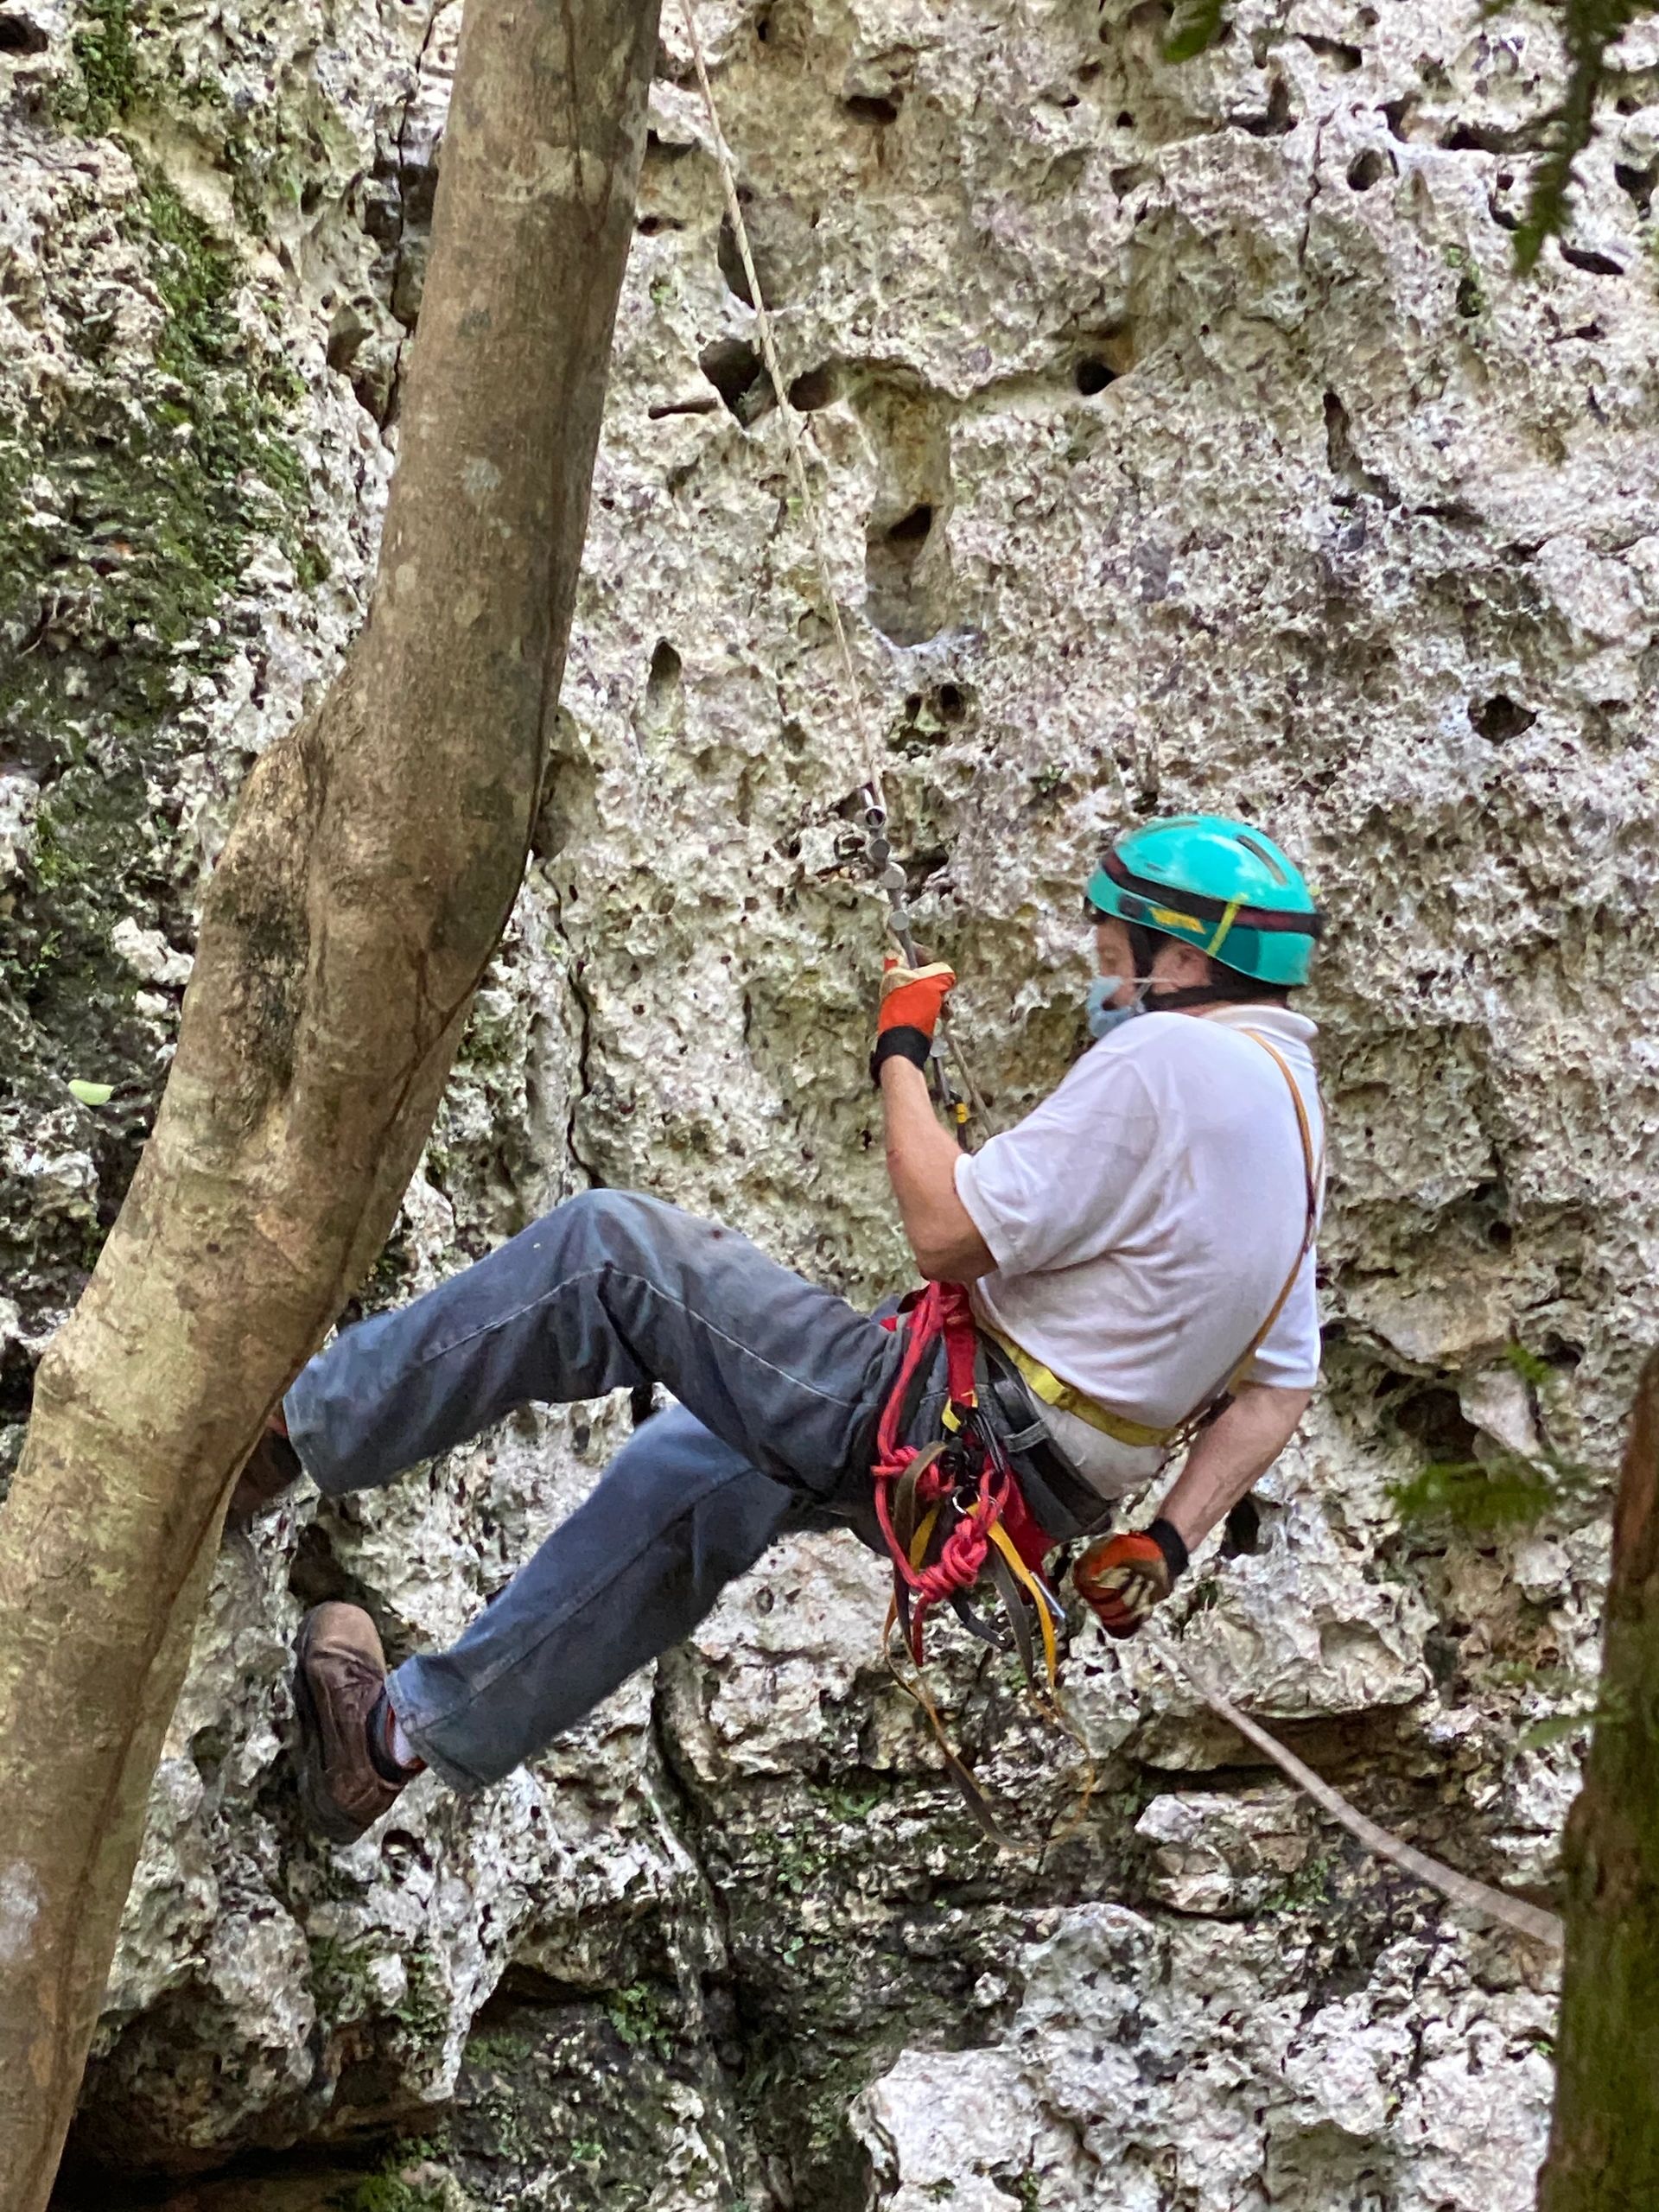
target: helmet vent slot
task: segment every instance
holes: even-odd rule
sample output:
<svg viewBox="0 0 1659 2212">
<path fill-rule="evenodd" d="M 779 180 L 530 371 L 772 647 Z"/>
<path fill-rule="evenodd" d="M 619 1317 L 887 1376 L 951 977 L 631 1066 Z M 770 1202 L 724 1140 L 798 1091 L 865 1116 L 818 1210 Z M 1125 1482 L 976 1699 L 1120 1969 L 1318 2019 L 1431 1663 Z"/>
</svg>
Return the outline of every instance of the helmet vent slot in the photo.
<svg viewBox="0 0 1659 2212">
<path fill-rule="evenodd" d="M 1287 884 L 1290 880 L 1279 860 L 1269 848 L 1246 831 L 1241 830 L 1236 833 L 1236 842 L 1261 861 L 1269 870 L 1275 882 L 1281 884 Z"/>
</svg>

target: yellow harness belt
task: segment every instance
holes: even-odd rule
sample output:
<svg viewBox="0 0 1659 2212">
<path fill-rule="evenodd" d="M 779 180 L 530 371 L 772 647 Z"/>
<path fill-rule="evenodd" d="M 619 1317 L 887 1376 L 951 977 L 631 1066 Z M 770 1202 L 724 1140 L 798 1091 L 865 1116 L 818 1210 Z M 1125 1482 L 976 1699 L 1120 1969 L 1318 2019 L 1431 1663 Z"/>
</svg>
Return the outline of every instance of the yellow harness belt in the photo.
<svg viewBox="0 0 1659 2212">
<path fill-rule="evenodd" d="M 1173 1440 L 1179 1430 L 1154 1428 L 1117 1414 L 1067 1382 L 1019 1344 L 979 1317 L 976 1325 L 1006 1353 L 1034 1396 L 1043 1403 L 1074 1415 L 1095 1429 L 1131 1447 L 1162 1448 Z"/>
<path fill-rule="evenodd" d="M 1184 1421 L 1167 1429 L 1154 1428 L 1112 1410 L 1054 1374 L 1044 1363 L 978 1316 L 976 1325 L 1007 1354 L 1035 1397 L 1043 1403 L 1077 1416 L 1091 1427 L 1127 1446 L 1138 1448 L 1166 1448 L 1186 1436 L 1214 1402 L 1236 1388 L 1286 1304 L 1317 1230 L 1324 1169 L 1323 1153 L 1316 1158 L 1308 1115 L 1293 1072 L 1284 1058 L 1259 1031 L 1244 1030 L 1275 1062 L 1286 1083 L 1295 1113 L 1305 1172 L 1306 1211 L 1303 1237 L 1295 1260 L 1262 1325 L 1224 1381 Z"/>
</svg>

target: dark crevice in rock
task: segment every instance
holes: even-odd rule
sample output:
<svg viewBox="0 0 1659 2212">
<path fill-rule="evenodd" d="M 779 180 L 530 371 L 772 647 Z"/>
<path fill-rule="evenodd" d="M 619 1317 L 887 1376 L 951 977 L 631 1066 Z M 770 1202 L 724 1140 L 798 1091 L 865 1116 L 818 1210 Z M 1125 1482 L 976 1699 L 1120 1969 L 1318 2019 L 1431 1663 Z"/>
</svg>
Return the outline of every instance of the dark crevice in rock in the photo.
<svg viewBox="0 0 1659 2212">
<path fill-rule="evenodd" d="M 699 366 L 728 410 L 747 427 L 775 404 L 769 378 L 758 350 L 745 340 L 729 337 L 713 341 L 699 353 Z"/>
<path fill-rule="evenodd" d="M 1233 126 L 1257 137 L 1286 136 L 1300 119 L 1292 113 L 1289 83 L 1276 70 L 1270 78 L 1265 110 L 1233 115 L 1228 118 Z"/>
<path fill-rule="evenodd" d="M 1520 705 L 1506 695 L 1501 693 L 1493 696 L 1470 714 L 1471 724 L 1479 734 L 1494 743 L 1502 744 L 1521 734 L 1532 727 L 1537 719 L 1535 713 Z"/>
<path fill-rule="evenodd" d="M 797 411 L 804 413 L 816 411 L 831 404 L 839 395 L 840 374 L 836 364 L 825 364 L 805 371 L 796 377 L 788 387 L 788 399 Z"/>
<path fill-rule="evenodd" d="M 1324 399 L 1328 464 L 1333 476 L 1346 488 L 1349 494 L 1376 497 L 1392 508 L 1399 504 L 1398 497 L 1384 479 L 1366 469 L 1353 449 L 1349 415 L 1338 392 L 1326 391 Z"/>
<path fill-rule="evenodd" d="M 722 219 L 718 231 L 716 251 L 718 266 L 728 289 L 744 306 L 753 309 L 755 304 L 752 289 L 742 260 L 734 226 L 728 215 Z M 768 304 L 775 310 L 780 303 L 774 296 Z"/>
<path fill-rule="evenodd" d="M 0 53 L 28 56 L 37 55 L 48 50 L 50 41 L 46 29 L 26 16 L 12 11 L 0 12 Z"/>
<path fill-rule="evenodd" d="M 1634 204 L 1641 216 L 1645 219 L 1649 213 L 1656 181 L 1659 181 L 1659 162 L 1640 168 L 1616 162 L 1614 166 L 1615 181 Z"/>
<path fill-rule="evenodd" d="M 1560 249 L 1563 260 L 1588 273 L 1616 276 L 1626 275 L 1624 265 L 1610 257 L 1593 250 L 1562 243 Z"/>
<path fill-rule="evenodd" d="M 1312 52 L 1332 63 L 1339 73 L 1351 73 L 1361 67 L 1364 59 L 1362 48 L 1345 41 L 1311 33 L 1297 33 L 1300 43 Z"/>
</svg>

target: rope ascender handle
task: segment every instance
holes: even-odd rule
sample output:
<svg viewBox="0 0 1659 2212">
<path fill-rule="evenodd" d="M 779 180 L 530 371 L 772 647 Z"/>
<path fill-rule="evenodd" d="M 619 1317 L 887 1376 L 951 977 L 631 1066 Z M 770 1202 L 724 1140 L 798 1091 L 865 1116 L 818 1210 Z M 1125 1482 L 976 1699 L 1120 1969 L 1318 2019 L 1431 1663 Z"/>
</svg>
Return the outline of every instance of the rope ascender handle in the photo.
<svg viewBox="0 0 1659 2212">
<path fill-rule="evenodd" d="M 887 810 L 877 787 L 868 784 L 862 791 L 866 830 L 866 861 L 872 878 L 889 900 L 888 928 L 901 949 L 906 966 L 913 969 L 922 965 L 911 924 L 907 904 L 908 881 L 902 866 L 893 858 L 891 844 L 887 836 Z M 945 1021 L 941 1016 L 940 1034 L 935 1038 L 927 1064 L 928 1078 L 938 1107 L 944 1111 L 960 1145 L 964 1143 L 969 1109 L 966 1102 L 957 1096 L 944 1060 Z"/>
</svg>

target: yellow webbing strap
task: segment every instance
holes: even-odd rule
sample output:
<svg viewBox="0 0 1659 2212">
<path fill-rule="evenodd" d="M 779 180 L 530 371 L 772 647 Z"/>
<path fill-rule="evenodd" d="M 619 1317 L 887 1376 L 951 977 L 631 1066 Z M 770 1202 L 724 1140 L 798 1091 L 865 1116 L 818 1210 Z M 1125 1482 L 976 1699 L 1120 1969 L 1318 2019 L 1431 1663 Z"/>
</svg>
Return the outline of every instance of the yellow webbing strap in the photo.
<svg viewBox="0 0 1659 2212">
<path fill-rule="evenodd" d="M 1243 1033 L 1262 1046 L 1280 1069 L 1294 1103 L 1304 1161 L 1306 1198 L 1306 1217 L 1303 1236 L 1293 1264 L 1267 1317 L 1217 1395 L 1235 1390 L 1284 1309 L 1317 1232 L 1324 1178 L 1324 1155 L 1322 1147 L 1316 1160 L 1310 1120 L 1301 1093 L 1287 1060 L 1260 1031 L 1248 1030 Z"/>
<path fill-rule="evenodd" d="M 1126 1445 L 1136 1448 L 1163 1448 L 1178 1432 L 1154 1428 L 1112 1411 L 1054 1374 L 1052 1370 L 1008 1337 L 981 1319 L 976 1325 L 1006 1353 L 1035 1396 L 1044 1403 L 1071 1414 L 1092 1427 Z"/>
<path fill-rule="evenodd" d="M 1037 1618 L 1043 1643 L 1045 1666 L 1051 1694 L 1058 1687 L 1058 1667 L 1057 1644 L 1050 1607 L 1039 1586 L 1006 1528 L 999 1520 L 992 1524 L 989 1535 L 1015 1579 L 1027 1595 Z"/>
<path fill-rule="evenodd" d="M 1213 936 L 1204 949 L 1207 957 L 1215 957 L 1227 937 L 1244 901 L 1241 899 L 1235 899 L 1228 905 Z"/>
<path fill-rule="evenodd" d="M 919 1567 L 925 1559 L 929 1541 L 940 1514 L 941 1505 L 937 1502 L 929 1508 L 917 1529 L 909 1548 L 910 1564 L 914 1567 Z"/>
</svg>

